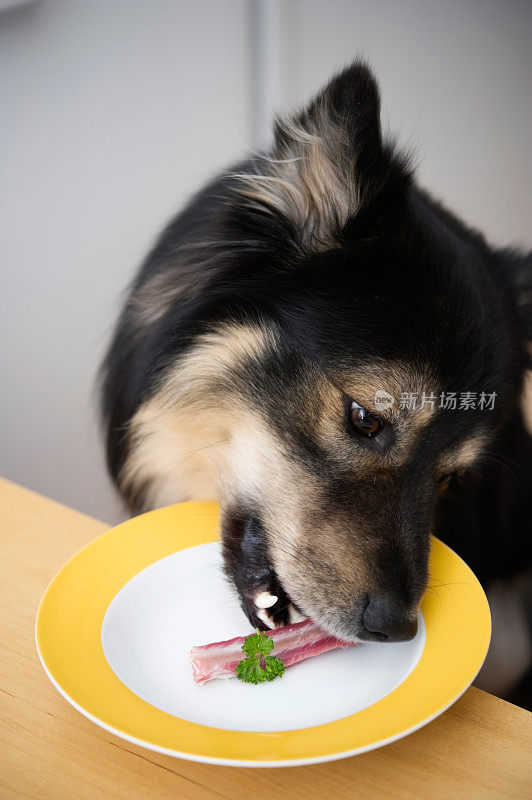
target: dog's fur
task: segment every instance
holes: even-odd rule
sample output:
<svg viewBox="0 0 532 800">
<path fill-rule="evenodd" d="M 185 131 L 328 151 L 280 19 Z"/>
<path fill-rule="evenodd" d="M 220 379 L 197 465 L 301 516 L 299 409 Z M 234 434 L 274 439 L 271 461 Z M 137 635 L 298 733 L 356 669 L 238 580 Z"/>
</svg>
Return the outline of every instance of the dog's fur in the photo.
<svg viewBox="0 0 532 800">
<path fill-rule="evenodd" d="M 532 563 L 530 538 L 531 442 L 518 409 L 532 332 L 532 259 L 518 253 L 496 250 L 416 186 L 409 160 L 381 137 L 378 85 L 367 67 L 358 62 L 335 77 L 304 111 L 276 125 L 273 152 L 238 165 L 208 185 L 165 230 L 135 279 L 104 365 L 103 402 L 110 472 L 134 512 L 181 500 L 219 497 L 225 561 L 250 622 L 261 627 L 288 620 L 288 601 L 332 632 L 348 638 L 360 637 L 370 597 L 384 596 L 413 619 L 426 584 L 430 532 L 439 535 L 467 560 L 487 587 L 495 579 L 511 579 Z M 448 392 L 497 393 L 494 409 L 443 410 L 428 403 L 414 410 L 400 407 L 402 393 L 433 395 Z M 352 399 L 381 417 L 384 427 L 373 439 L 360 438 L 348 422 Z M 279 598 L 267 615 L 258 611 L 253 598 L 265 588 Z M 375 411 L 376 391 L 386 389 L 397 401 L 387 410 Z"/>
</svg>

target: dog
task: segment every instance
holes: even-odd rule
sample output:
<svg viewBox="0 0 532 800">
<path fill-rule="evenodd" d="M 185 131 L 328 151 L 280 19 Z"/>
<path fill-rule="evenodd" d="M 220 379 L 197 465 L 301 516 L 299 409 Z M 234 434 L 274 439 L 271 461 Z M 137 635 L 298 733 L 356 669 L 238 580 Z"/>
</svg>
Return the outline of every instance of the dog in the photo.
<svg viewBox="0 0 532 800">
<path fill-rule="evenodd" d="M 532 613 L 530 595 L 532 492 L 532 444 L 520 407 L 532 332 L 532 255 L 494 248 L 416 185 L 411 159 L 381 134 L 379 89 L 369 67 L 359 60 L 335 76 L 307 107 L 275 125 L 273 151 L 247 159 L 210 182 L 164 230 L 133 282 L 103 366 L 102 403 L 109 471 L 133 513 L 184 500 L 218 498 L 225 569 L 236 587 L 241 606 L 253 627 L 268 629 L 307 614 L 329 632 L 349 640 L 402 641 L 415 636 L 417 608 L 427 586 L 430 535 L 434 533 L 465 558 L 485 586 L 521 587 L 511 594 L 528 634 Z M 516 685 L 530 666 L 526 656 L 511 685 Z"/>
</svg>

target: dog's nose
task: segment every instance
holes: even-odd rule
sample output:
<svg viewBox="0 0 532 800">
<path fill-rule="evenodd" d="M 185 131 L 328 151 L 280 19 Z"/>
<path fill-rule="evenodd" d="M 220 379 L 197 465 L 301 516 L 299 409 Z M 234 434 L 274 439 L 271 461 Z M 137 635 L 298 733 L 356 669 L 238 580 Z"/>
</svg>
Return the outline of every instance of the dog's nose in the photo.
<svg viewBox="0 0 532 800">
<path fill-rule="evenodd" d="M 371 598 L 364 612 L 362 620 L 365 630 L 361 638 L 378 641 L 407 641 L 413 639 L 417 632 L 418 625 L 416 619 L 406 615 L 405 611 L 395 602 L 388 598 L 376 596 Z"/>
</svg>

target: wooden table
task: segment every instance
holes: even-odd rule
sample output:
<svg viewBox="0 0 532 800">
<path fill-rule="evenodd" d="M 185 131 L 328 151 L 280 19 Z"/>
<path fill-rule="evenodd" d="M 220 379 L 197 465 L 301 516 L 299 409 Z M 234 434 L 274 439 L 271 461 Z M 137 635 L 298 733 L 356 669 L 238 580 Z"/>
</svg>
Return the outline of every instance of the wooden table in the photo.
<svg viewBox="0 0 532 800">
<path fill-rule="evenodd" d="M 106 525 L 13 484 L 0 479 L 0 797 L 4 800 L 27 798 L 34 800 L 180 799 L 225 798 L 232 800 L 318 800 L 353 798 L 397 800 L 419 798 L 473 800 L 477 798 L 532 798 L 532 714 L 472 688 L 450 709 L 426 727 L 397 742 L 370 753 L 327 764 L 284 769 L 248 769 L 202 765 L 155 754 L 114 737 L 77 713 L 52 687 L 38 661 L 34 641 L 34 620 L 38 602 L 52 576 L 69 556 L 106 529 Z"/>
</svg>

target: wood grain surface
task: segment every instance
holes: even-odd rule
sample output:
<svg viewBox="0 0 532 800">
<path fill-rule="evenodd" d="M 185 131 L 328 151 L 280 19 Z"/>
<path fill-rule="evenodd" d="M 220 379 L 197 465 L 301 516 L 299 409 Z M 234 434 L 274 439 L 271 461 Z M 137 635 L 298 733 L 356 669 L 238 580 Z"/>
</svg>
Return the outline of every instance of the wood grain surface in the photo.
<svg viewBox="0 0 532 800">
<path fill-rule="evenodd" d="M 204 765 L 155 754 L 114 737 L 80 715 L 59 695 L 47 679 L 38 660 L 34 640 L 34 618 L 40 598 L 57 569 L 78 550 L 108 526 L 7 481 L 0 481 L 0 797 L 4 800 L 103 800 L 107 798 L 134 800 L 226 798 L 232 800 L 314 800 L 356 798 L 379 800 L 510 798 L 521 800 L 532 798 L 532 714 L 472 688 L 455 705 L 429 725 L 402 740 L 375 751 L 328 764 L 284 769 L 246 769 Z"/>
</svg>

